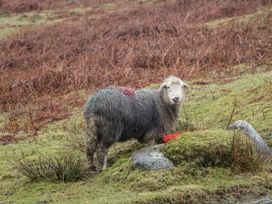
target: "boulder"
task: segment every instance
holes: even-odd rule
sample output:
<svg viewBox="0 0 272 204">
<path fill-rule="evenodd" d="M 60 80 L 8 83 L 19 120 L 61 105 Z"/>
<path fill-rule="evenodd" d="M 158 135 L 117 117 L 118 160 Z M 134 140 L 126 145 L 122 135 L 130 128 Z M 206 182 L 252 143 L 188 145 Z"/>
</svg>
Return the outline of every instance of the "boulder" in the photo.
<svg viewBox="0 0 272 204">
<path fill-rule="evenodd" d="M 157 145 L 148 147 L 145 147 L 133 153 L 132 158 L 133 163 L 134 167 L 149 170 L 153 170 L 170 169 L 174 167 L 173 162 L 165 157 L 163 155 L 160 151 L 160 150 L 163 145 L 162 143 L 161 145 Z"/>
</svg>

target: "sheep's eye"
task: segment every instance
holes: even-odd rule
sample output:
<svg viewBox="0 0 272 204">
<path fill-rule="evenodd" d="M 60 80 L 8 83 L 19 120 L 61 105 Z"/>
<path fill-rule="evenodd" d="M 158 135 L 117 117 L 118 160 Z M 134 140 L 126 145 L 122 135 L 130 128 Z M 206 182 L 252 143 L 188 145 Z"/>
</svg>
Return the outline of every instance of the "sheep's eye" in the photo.
<svg viewBox="0 0 272 204">
<path fill-rule="evenodd" d="M 168 89 L 170 89 L 170 86 L 165 87 Z"/>
</svg>

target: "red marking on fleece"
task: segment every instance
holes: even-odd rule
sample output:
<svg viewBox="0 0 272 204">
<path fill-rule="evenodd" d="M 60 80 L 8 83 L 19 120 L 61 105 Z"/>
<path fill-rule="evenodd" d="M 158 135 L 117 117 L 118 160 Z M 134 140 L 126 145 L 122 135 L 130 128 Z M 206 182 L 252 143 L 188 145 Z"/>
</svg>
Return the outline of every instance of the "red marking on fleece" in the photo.
<svg viewBox="0 0 272 204">
<path fill-rule="evenodd" d="M 181 134 L 182 133 L 178 132 L 176 133 L 175 133 L 163 136 L 163 142 L 166 143 L 173 139 L 174 139 L 179 136 L 181 136 Z"/>
<path fill-rule="evenodd" d="M 135 94 L 135 90 L 131 88 L 127 87 L 118 87 L 124 95 L 130 96 L 134 96 Z"/>
</svg>

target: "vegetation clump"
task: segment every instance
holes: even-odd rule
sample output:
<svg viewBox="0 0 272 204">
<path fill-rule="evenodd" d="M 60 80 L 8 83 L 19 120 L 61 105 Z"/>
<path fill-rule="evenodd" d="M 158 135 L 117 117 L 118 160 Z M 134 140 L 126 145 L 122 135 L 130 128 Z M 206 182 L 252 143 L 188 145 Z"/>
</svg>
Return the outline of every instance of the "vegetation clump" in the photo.
<svg viewBox="0 0 272 204">
<path fill-rule="evenodd" d="M 252 143 L 246 136 L 238 133 L 233 134 L 233 132 L 221 129 L 214 129 L 212 130 L 203 130 L 186 133 L 183 134 L 167 144 L 163 149 L 164 154 L 178 165 L 179 164 L 184 165 L 185 162 L 188 162 L 200 168 L 215 167 L 230 168 L 234 173 L 249 172 L 256 172 L 262 169 L 265 161 L 259 155 L 255 150 L 256 149 Z"/>
<path fill-rule="evenodd" d="M 203 167 L 213 166 L 222 167 L 230 166 L 232 154 L 231 148 L 232 138 L 228 131 L 220 130 L 206 130 L 204 131 L 196 131 L 182 134 L 181 136 L 170 142 L 164 147 L 163 151 L 166 156 L 177 164 L 181 163 L 184 161 L 194 161 L 198 166 Z"/>
<path fill-rule="evenodd" d="M 15 163 L 15 168 L 25 176 L 32 180 L 60 181 L 65 182 L 81 180 L 87 178 L 89 174 L 84 164 L 84 159 L 79 155 L 72 152 L 65 152 L 58 155 L 50 156 L 39 156 L 39 158 L 34 160 L 32 159 L 22 158 Z"/>
</svg>

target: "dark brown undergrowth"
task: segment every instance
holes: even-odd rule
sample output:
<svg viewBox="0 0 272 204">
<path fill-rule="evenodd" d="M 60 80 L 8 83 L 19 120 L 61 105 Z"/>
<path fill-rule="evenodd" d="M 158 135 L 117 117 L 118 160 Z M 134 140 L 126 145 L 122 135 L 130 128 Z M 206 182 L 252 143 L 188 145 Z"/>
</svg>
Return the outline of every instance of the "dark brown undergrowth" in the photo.
<svg viewBox="0 0 272 204">
<path fill-rule="evenodd" d="M 72 6 L 75 6 L 83 3 L 84 4 L 88 4 L 88 0 L 56 0 L 58 1 L 52 0 L 0 0 L 0 13 L 16 13 L 27 12 L 35 10 L 46 10 L 60 8 Z"/>
<path fill-rule="evenodd" d="M 64 97 L 60 97 L 52 98 L 48 97 L 43 97 L 34 103 L 29 103 L 24 106 L 18 104 L 18 105 L 14 107 L 9 111 L 9 115 L 3 125 L 0 129 L 0 131 L 9 133 L 14 136 L 15 140 L 17 138 L 16 135 L 19 131 L 25 134 L 25 137 L 19 137 L 22 139 L 26 139 L 30 136 L 36 136 L 37 132 L 40 128 L 53 122 L 58 120 L 67 119 L 71 114 L 70 108 L 76 106 L 82 106 L 83 102 L 82 100 L 78 100 L 78 94 L 74 93 L 68 96 Z M 8 144 L 4 140 L 2 144 Z"/>
<path fill-rule="evenodd" d="M 16 137 L 16 135 L 9 134 L 7 135 L 2 135 L 0 138 L 0 145 L 5 145 L 13 143 L 18 143 L 19 139 L 20 138 Z"/>
<path fill-rule="evenodd" d="M 110 85 L 132 86 L 136 88 L 145 86 L 151 83 L 159 81 L 171 73 L 186 79 L 200 76 L 204 77 L 212 72 L 219 79 L 224 78 L 224 73 L 231 73 L 231 66 L 242 63 L 249 64 L 254 68 L 256 64 L 260 64 L 272 59 L 272 15 L 267 15 L 261 19 L 257 18 L 247 23 L 230 23 L 225 26 L 213 29 L 207 27 L 203 23 L 211 20 L 254 12 L 263 5 L 268 6 L 272 3 L 264 0 L 252 1 L 229 1 L 209 0 L 203 1 L 195 0 L 185 4 L 183 1 L 161 3 L 124 9 L 115 12 L 101 14 L 99 18 L 93 19 L 91 13 L 86 15 L 85 20 L 74 23 L 65 23 L 26 31 L 9 39 L 0 42 L 0 110 L 12 110 L 17 104 L 25 105 L 44 96 L 55 98 L 71 91 L 85 88 L 93 90 Z M 40 100 L 41 106 L 46 106 L 47 100 Z"/>
</svg>

